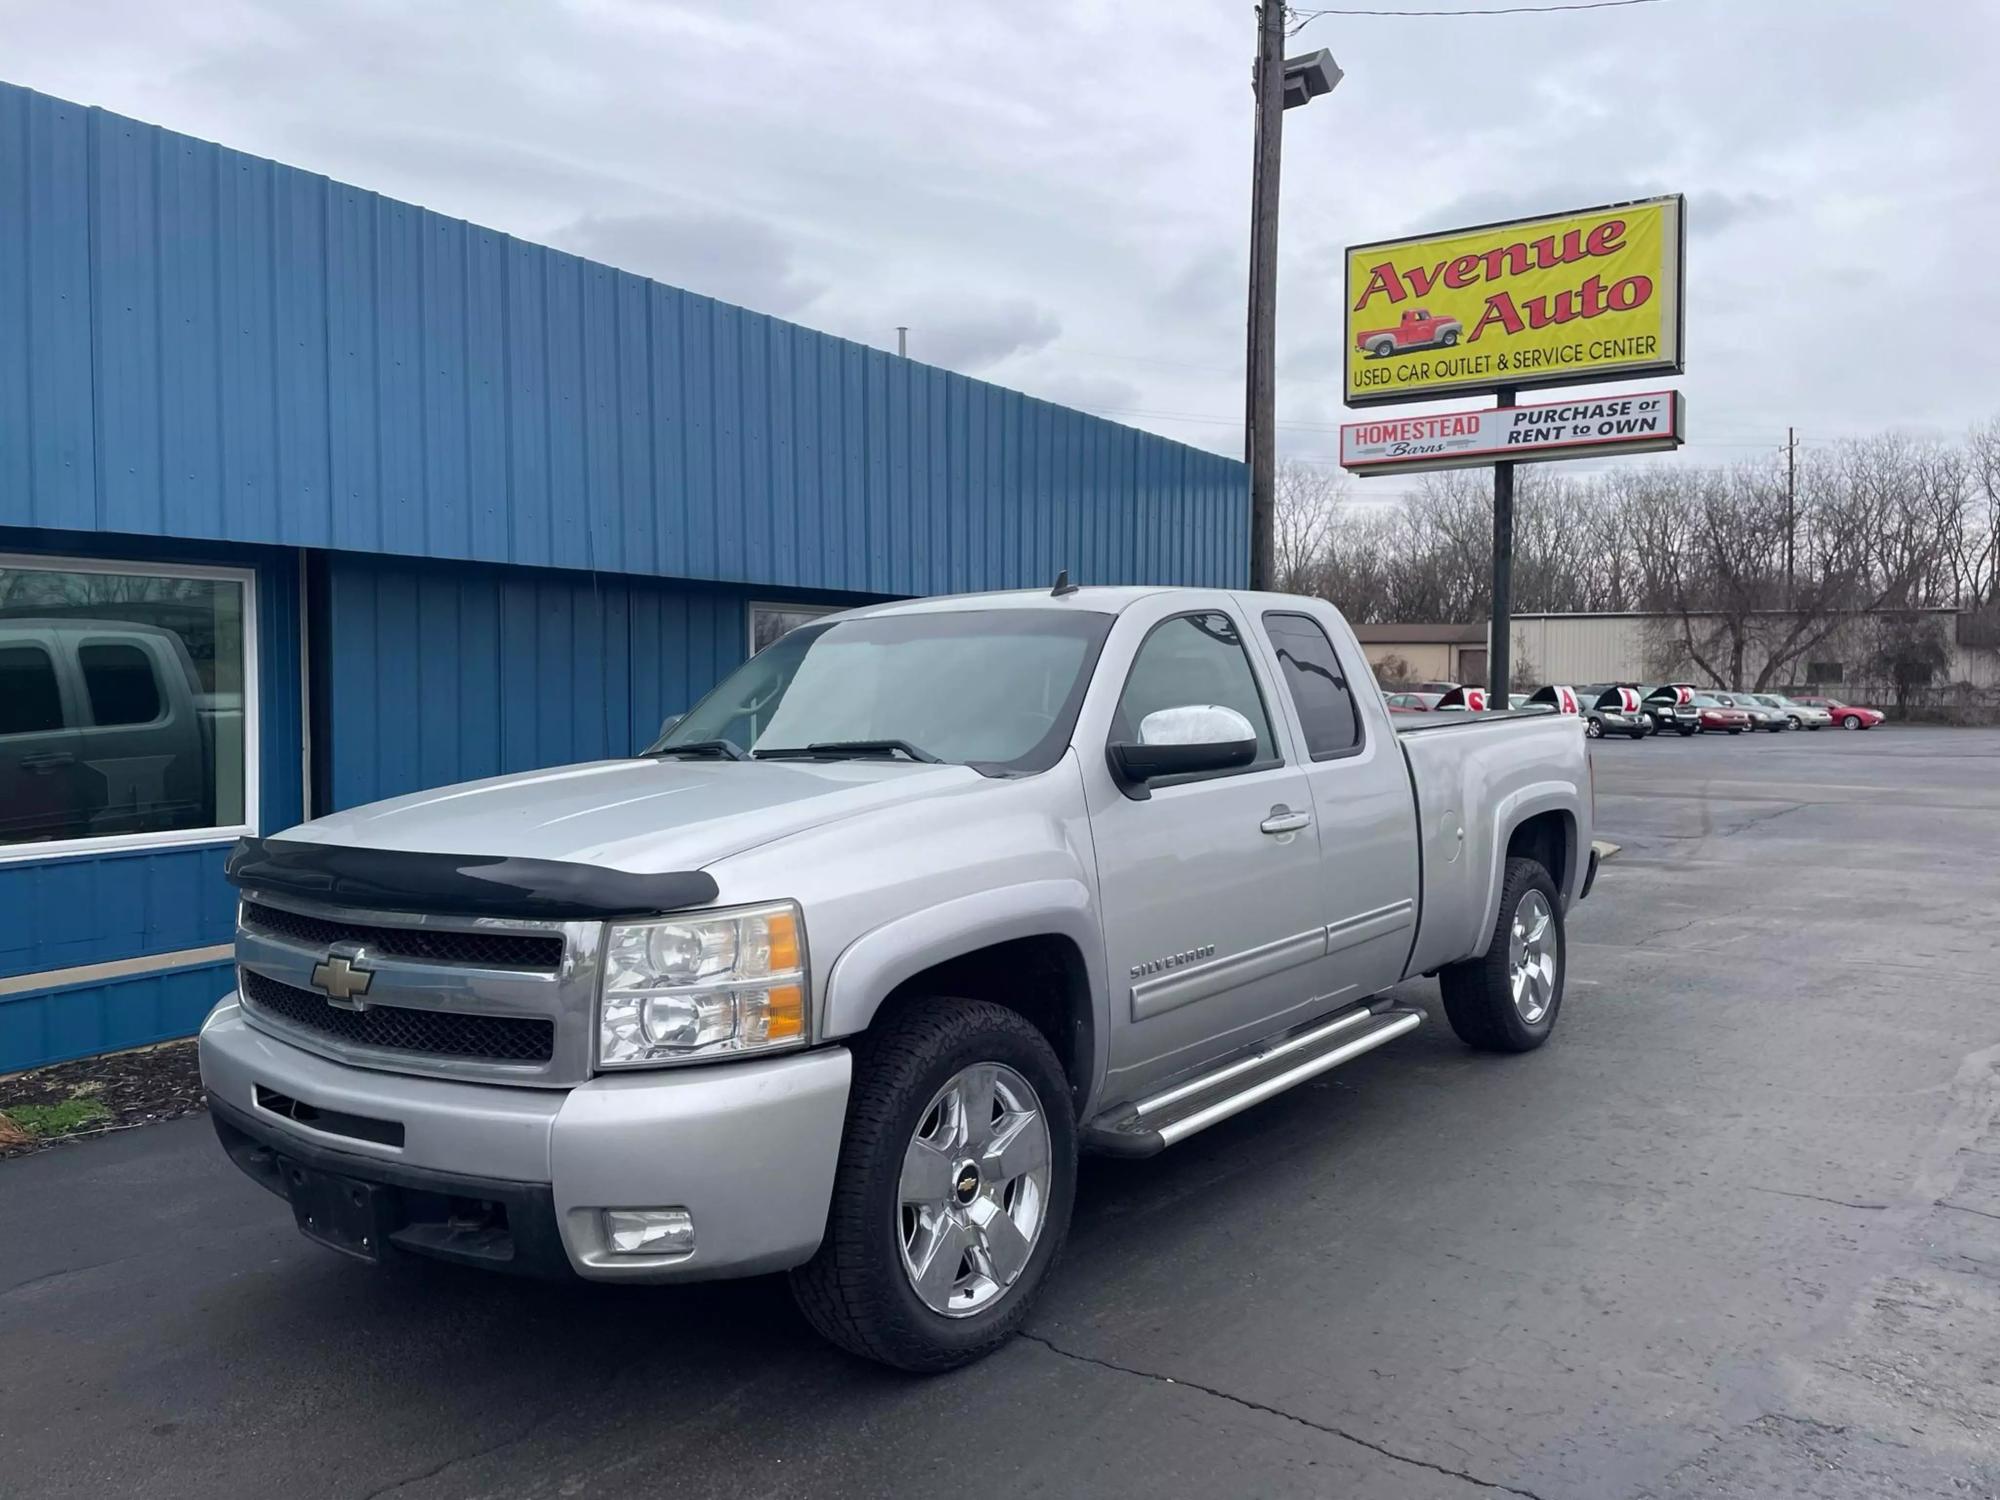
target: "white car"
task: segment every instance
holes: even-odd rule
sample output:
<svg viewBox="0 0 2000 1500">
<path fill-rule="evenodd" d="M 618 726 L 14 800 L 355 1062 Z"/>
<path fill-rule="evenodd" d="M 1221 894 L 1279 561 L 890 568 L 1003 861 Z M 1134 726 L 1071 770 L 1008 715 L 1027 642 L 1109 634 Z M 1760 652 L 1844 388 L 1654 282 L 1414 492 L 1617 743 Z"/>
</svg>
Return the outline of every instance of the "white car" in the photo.
<svg viewBox="0 0 2000 1500">
<path fill-rule="evenodd" d="M 1831 714 L 1824 708 L 1791 700 L 1782 694 L 1741 694 L 1740 695 L 1783 713 L 1789 720 L 1792 728 L 1817 730 L 1832 723 Z"/>
</svg>

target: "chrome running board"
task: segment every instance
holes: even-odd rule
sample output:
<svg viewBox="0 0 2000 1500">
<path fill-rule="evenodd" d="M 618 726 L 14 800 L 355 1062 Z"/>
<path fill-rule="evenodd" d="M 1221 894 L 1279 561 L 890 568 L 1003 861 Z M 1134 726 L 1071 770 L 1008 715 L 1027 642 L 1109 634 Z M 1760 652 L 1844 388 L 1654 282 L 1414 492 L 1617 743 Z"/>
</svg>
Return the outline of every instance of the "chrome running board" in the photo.
<svg viewBox="0 0 2000 1500">
<path fill-rule="evenodd" d="M 1372 1012 L 1364 1006 L 1267 1044 L 1249 1054 L 1090 1123 L 1081 1133 L 1085 1150 L 1130 1157 L 1150 1156 L 1204 1129 L 1358 1057 L 1420 1026 L 1422 1013 L 1398 1006 Z"/>
</svg>

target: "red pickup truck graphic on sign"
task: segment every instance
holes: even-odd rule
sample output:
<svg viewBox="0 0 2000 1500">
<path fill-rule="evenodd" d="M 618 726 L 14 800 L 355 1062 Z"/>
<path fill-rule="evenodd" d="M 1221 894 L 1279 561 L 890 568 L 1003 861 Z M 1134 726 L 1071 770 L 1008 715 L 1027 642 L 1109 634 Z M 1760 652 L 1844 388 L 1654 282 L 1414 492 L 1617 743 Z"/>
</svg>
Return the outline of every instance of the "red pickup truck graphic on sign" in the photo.
<svg viewBox="0 0 2000 1500">
<path fill-rule="evenodd" d="M 1361 332 L 1357 337 L 1356 347 L 1373 358 L 1385 358 L 1397 352 L 1434 347 L 1450 347 L 1458 343 L 1463 330 L 1461 320 L 1449 317 L 1434 317 L 1425 309 L 1413 309 L 1403 313 L 1399 323 L 1391 327 Z"/>
</svg>

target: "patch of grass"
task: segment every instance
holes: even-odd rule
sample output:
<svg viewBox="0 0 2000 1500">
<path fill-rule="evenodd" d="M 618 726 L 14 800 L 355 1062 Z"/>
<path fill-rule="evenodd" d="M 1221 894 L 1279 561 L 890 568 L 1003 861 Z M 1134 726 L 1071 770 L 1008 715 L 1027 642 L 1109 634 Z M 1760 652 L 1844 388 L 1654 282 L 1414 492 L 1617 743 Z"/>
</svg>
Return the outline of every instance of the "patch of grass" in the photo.
<svg viewBox="0 0 2000 1500">
<path fill-rule="evenodd" d="M 9 1106 L 5 1116 L 29 1135 L 44 1139 L 69 1134 L 108 1122 L 112 1117 L 111 1111 L 97 1099 L 80 1097 L 49 1105 L 21 1104 Z"/>
</svg>

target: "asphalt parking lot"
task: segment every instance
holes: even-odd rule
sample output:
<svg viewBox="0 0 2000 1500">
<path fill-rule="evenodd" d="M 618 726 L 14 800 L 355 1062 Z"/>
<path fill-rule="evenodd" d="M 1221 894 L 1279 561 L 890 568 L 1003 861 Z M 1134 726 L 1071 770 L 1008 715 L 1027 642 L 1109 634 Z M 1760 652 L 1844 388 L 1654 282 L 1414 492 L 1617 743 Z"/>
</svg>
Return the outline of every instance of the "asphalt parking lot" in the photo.
<svg viewBox="0 0 2000 1500">
<path fill-rule="evenodd" d="M 855 1364 L 810 1336 L 777 1280 L 659 1292 L 547 1286 L 428 1267 L 380 1274 L 304 1243 L 281 1205 L 227 1166 L 199 1117 L 0 1163 L 0 1494 L 11 1496 L 885 1495 L 1339 1495 L 1402 1497 L 1954 1496 L 2000 1492 L 2000 931 L 2000 730 L 1875 730 L 1597 745 L 1598 832 L 1624 846 L 1570 926 L 1570 986 L 1555 1041 L 1525 1059 L 1474 1057 L 1443 1026 L 1432 982 L 1407 986 L 1434 1025 L 1150 1161 L 1088 1163 L 1067 1259 L 1025 1336 L 979 1367 L 926 1382 Z"/>
</svg>

